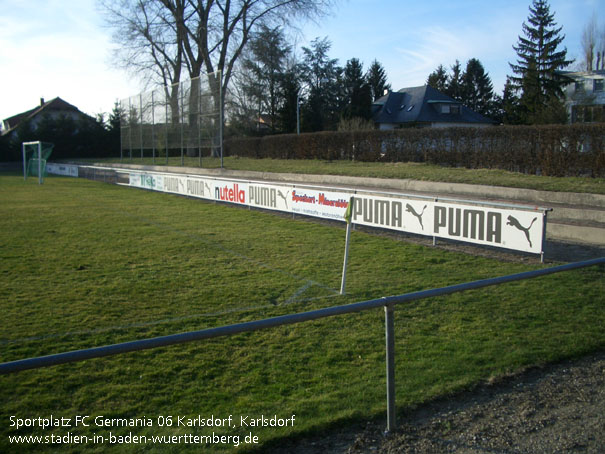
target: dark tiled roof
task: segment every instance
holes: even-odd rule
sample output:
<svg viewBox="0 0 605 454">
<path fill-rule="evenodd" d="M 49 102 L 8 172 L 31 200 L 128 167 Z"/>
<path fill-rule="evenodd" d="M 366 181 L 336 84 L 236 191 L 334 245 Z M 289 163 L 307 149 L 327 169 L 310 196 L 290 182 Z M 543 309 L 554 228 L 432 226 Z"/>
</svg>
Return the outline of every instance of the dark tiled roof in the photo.
<svg viewBox="0 0 605 454">
<path fill-rule="evenodd" d="M 4 120 L 4 122 L 7 127 L 6 131 L 2 131 L 4 135 L 15 129 L 22 122 L 32 118 L 39 114 L 44 112 L 59 111 L 65 112 L 66 111 L 73 111 L 77 112 L 81 115 L 89 118 L 94 121 L 94 119 L 83 113 L 75 106 L 70 104 L 59 97 L 57 97 L 35 108 L 10 117 Z"/>
<path fill-rule="evenodd" d="M 421 123 L 470 123 L 495 124 L 493 120 L 475 112 L 446 95 L 429 86 L 425 86 L 405 88 L 397 92 L 391 92 L 374 102 L 373 107 L 373 117 L 375 122 L 380 123 L 402 124 Z M 460 104 L 460 113 L 442 113 L 440 108 L 441 104 Z"/>
</svg>

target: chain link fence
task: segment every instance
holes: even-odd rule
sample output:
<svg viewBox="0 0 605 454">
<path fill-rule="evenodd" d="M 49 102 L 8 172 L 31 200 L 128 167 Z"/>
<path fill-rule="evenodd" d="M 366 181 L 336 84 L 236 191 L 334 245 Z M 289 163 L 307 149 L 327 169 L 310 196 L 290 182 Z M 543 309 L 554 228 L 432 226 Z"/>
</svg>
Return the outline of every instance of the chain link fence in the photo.
<svg viewBox="0 0 605 454">
<path fill-rule="evenodd" d="M 183 166 L 186 158 L 199 158 L 199 165 L 202 166 L 202 157 L 220 157 L 222 168 L 223 144 L 223 93 L 220 73 L 203 74 L 197 78 L 120 100 L 121 113 L 121 159 L 138 159 L 151 158 L 153 163 L 168 163 L 169 157 L 180 157 L 180 162 Z"/>
</svg>

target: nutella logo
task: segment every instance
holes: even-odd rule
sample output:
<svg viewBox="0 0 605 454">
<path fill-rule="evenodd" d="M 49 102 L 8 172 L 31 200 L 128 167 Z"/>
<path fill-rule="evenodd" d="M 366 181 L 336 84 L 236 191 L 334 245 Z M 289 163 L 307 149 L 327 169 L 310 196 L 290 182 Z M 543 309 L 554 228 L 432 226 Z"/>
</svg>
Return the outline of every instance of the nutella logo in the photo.
<svg viewBox="0 0 605 454">
<path fill-rule="evenodd" d="M 230 188 L 227 184 L 223 187 L 215 187 L 215 198 L 222 201 L 240 203 L 245 205 L 246 201 L 245 190 L 239 188 L 239 184 L 235 183 Z"/>
</svg>

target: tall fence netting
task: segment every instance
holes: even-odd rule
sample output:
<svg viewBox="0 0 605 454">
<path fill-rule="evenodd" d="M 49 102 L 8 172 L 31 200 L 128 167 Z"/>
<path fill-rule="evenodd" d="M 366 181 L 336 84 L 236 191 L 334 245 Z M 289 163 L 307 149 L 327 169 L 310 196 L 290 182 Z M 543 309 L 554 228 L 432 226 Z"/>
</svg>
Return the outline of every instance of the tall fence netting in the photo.
<svg viewBox="0 0 605 454">
<path fill-rule="evenodd" d="M 165 159 L 168 164 L 168 157 L 181 157 L 181 165 L 185 158 L 199 157 L 200 165 L 203 156 L 222 156 L 222 94 L 220 73 L 204 74 L 197 78 L 130 97 L 120 101 L 121 115 L 121 157 L 130 159 L 139 158 Z"/>
</svg>

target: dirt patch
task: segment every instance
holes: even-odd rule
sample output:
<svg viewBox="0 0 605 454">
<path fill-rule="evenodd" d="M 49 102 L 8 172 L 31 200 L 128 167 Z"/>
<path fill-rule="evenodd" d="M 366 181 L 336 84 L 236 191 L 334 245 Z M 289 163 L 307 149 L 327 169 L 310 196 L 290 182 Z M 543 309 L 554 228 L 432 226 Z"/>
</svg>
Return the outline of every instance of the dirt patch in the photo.
<svg viewBox="0 0 605 454">
<path fill-rule="evenodd" d="M 381 433 L 371 430 L 360 434 L 346 452 L 352 454 L 372 452 L 383 453 L 568 453 L 576 452 L 591 453 L 602 453 L 605 445 L 605 353 L 600 353 L 574 362 L 568 362 L 541 369 L 537 368 L 495 384 L 488 384 L 446 400 L 431 403 L 401 418 L 397 431 L 387 436 L 377 437 Z"/>
</svg>

